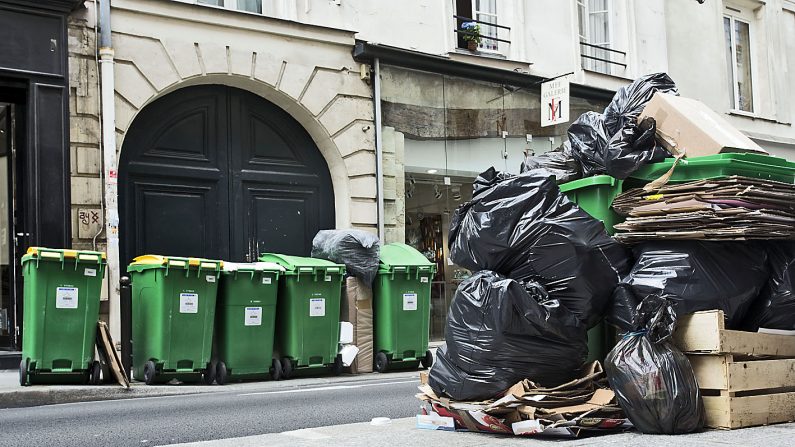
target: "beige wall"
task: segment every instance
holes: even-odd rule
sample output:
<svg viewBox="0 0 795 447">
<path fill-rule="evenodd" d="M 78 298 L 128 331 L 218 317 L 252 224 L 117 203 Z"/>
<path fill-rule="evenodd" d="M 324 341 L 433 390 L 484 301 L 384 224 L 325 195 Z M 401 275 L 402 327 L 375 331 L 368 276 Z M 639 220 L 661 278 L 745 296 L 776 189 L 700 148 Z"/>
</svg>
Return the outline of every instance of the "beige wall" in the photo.
<svg viewBox="0 0 795 447">
<path fill-rule="evenodd" d="M 116 133 L 118 150 L 124 150 L 124 136 L 138 113 L 155 99 L 186 86 L 204 84 L 221 84 L 241 88 L 257 94 L 281 107 L 301 123 L 314 140 L 328 164 L 335 193 L 336 224 L 338 228 L 356 227 L 375 231 L 377 223 L 375 141 L 373 114 L 372 89 L 359 75 L 360 66 L 351 57 L 354 40 L 352 32 L 306 25 L 259 16 L 173 2 L 146 0 L 115 0 L 112 11 L 113 43 L 116 57 L 115 72 Z M 89 247 L 96 229 L 79 225 L 79 211 L 99 210 L 101 197 L 101 161 L 93 19 L 90 1 L 88 10 L 72 14 L 69 31 L 71 84 L 73 243 L 74 247 Z M 387 203 L 390 215 L 395 216 L 394 188 Z M 392 186 L 397 183 L 393 172 L 388 174 Z"/>
</svg>

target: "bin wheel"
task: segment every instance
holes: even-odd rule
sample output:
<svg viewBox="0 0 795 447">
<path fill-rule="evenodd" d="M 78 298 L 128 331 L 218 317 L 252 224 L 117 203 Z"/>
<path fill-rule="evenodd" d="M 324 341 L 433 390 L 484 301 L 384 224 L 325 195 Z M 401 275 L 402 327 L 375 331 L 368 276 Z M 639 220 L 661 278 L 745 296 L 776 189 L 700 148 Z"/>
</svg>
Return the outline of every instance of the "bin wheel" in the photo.
<svg viewBox="0 0 795 447">
<path fill-rule="evenodd" d="M 156 366 L 154 362 L 150 360 L 144 364 L 144 378 L 145 384 L 150 385 L 154 384 L 157 373 L 156 370 Z"/>
<path fill-rule="evenodd" d="M 332 373 L 334 376 L 338 376 L 342 374 L 344 366 L 343 363 L 341 355 L 337 355 L 332 366 Z"/>
<path fill-rule="evenodd" d="M 97 385 L 100 383 L 101 369 L 100 363 L 98 361 L 94 361 L 91 365 L 89 375 L 89 385 Z"/>
<path fill-rule="evenodd" d="M 282 377 L 284 379 L 290 379 L 293 371 L 293 367 L 292 362 L 289 358 L 285 357 L 281 359 L 281 363 Z"/>
<path fill-rule="evenodd" d="M 212 363 L 208 363 L 206 369 L 202 373 L 202 379 L 205 385 L 212 385 L 216 378 L 216 364 Z"/>
<path fill-rule="evenodd" d="M 283 373 L 281 363 L 278 359 L 273 359 L 272 364 L 270 371 L 271 379 L 275 381 L 280 381 L 283 377 Z"/>
<path fill-rule="evenodd" d="M 375 359 L 375 368 L 377 372 L 382 373 L 386 372 L 389 367 L 389 360 L 387 356 L 384 352 L 377 352 Z"/>
<path fill-rule="evenodd" d="M 224 362 L 220 361 L 217 365 L 216 371 L 215 380 L 218 385 L 226 385 L 228 378 L 228 371 L 226 366 Z"/>
<path fill-rule="evenodd" d="M 424 369 L 428 369 L 432 367 L 434 360 L 433 353 L 429 350 L 427 350 L 424 357 L 420 362 L 422 366 Z"/>
<path fill-rule="evenodd" d="M 19 377 L 20 385 L 24 387 L 29 385 L 28 381 L 27 360 L 23 359 L 20 364 L 19 371 Z"/>
</svg>

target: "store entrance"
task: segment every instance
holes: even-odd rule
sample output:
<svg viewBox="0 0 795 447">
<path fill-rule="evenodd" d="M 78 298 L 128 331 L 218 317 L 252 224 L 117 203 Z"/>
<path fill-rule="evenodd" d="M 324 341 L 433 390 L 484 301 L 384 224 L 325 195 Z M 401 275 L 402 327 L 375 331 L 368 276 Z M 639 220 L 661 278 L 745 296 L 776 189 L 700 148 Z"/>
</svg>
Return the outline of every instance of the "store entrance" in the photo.
<svg viewBox="0 0 795 447">
<path fill-rule="evenodd" d="M 470 275 L 469 271 L 450 262 L 447 244 L 451 216 L 457 207 L 472 199 L 472 178 L 463 176 L 448 176 L 422 172 L 406 173 L 406 243 L 422 252 L 428 259 L 437 264 L 437 273 L 432 282 L 430 337 L 431 341 L 443 341 L 447 311 L 459 284 Z"/>
<path fill-rule="evenodd" d="M 13 242 L 13 228 L 12 224 L 14 204 L 14 189 L 12 179 L 13 167 L 13 161 L 18 134 L 17 125 L 18 108 L 14 103 L 0 102 L 0 350 L 12 350 L 16 345 L 16 317 L 17 307 L 15 301 L 15 284 Z"/>
</svg>

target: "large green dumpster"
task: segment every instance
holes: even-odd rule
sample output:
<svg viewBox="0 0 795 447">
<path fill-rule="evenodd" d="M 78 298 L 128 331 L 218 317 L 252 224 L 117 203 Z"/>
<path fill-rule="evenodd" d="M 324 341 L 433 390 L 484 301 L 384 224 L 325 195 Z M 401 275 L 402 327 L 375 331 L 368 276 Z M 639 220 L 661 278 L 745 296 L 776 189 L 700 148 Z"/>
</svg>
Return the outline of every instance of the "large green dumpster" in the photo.
<svg viewBox="0 0 795 447">
<path fill-rule="evenodd" d="M 341 283 L 345 270 L 344 266 L 320 259 L 265 253 L 258 259 L 263 262 L 272 262 L 280 265 L 286 269 L 279 282 L 279 297 L 277 306 L 276 343 L 281 356 L 282 377 L 287 379 L 300 370 L 330 369 L 335 374 L 341 373 L 343 366 L 339 352 Z"/>
<path fill-rule="evenodd" d="M 217 334 L 218 360 L 216 374 L 216 382 L 221 386 L 229 380 L 263 379 L 269 376 L 275 380 L 281 379 L 281 366 L 279 360 L 272 358 L 276 316 L 278 284 L 279 276 L 285 269 L 277 264 L 261 262 L 241 264 L 224 263 L 218 295 L 217 312 Z"/>
<path fill-rule="evenodd" d="M 100 252 L 54 249 L 31 247 L 21 259 L 24 280 L 23 331 L 22 360 L 19 371 L 20 383 L 23 387 L 31 383 L 98 383 L 100 376 L 100 364 L 94 360 L 94 349 L 99 311 L 101 288 L 105 267 L 105 254 Z"/>
<path fill-rule="evenodd" d="M 223 263 L 214 260 L 147 255 L 136 258 L 128 268 L 132 279 L 133 373 L 135 379 L 150 384 L 167 382 L 173 378 L 186 382 L 198 382 L 202 380 L 207 384 L 213 384 L 216 368 L 210 363 L 218 280 Z"/>
<path fill-rule="evenodd" d="M 433 357 L 429 350 L 430 299 L 431 283 L 437 267 L 417 250 L 405 244 L 393 243 L 381 247 L 379 270 L 373 285 L 375 370 L 384 372 L 391 368 L 416 368 L 420 363 L 427 368 L 432 365 Z"/>
</svg>

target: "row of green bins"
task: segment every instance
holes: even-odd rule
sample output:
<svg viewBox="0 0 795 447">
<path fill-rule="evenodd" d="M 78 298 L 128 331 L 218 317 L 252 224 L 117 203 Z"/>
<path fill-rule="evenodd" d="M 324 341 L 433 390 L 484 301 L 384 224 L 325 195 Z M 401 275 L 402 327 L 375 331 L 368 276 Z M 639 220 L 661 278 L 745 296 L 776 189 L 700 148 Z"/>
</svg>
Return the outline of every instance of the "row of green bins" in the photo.
<svg viewBox="0 0 795 447">
<path fill-rule="evenodd" d="M 714 155 L 681 159 L 676 166 L 668 183 L 674 184 L 703 179 L 712 179 L 736 175 L 748 177 L 778 181 L 791 184 L 795 182 L 795 163 L 782 158 L 752 153 L 723 153 Z M 661 162 L 647 165 L 634 172 L 628 180 L 633 186 L 638 186 L 657 179 L 669 171 L 675 161 L 673 157 Z"/>
<path fill-rule="evenodd" d="M 211 361 L 213 332 L 218 282 L 223 263 L 215 260 L 146 255 L 135 258 L 128 268 L 132 281 L 132 312 L 133 375 L 135 379 L 149 384 L 166 382 L 175 379 L 185 382 L 204 382 L 210 385 L 215 379 L 215 368 Z"/>
<path fill-rule="evenodd" d="M 341 284 L 345 271 L 345 266 L 324 260 L 270 253 L 265 253 L 258 260 L 277 264 L 285 269 L 279 284 L 276 330 L 276 345 L 281 356 L 280 364 L 282 377 L 289 378 L 294 374 L 320 370 L 330 370 L 335 374 L 340 374 L 343 368 L 342 359 L 339 353 Z"/>
<path fill-rule="evenodd" d="M 21 385 L 48 383 L 98 383 L 100 376 L 100 364 L 94 360 L 94 349 L 99 311 L 101 288 L 106 262 L 104 253 L 96 252 L 30 247 L 21 260 L 24 281 L 23 300 L 23 345 L 19 376 Z"/>
<path fill-rule="evenodd" d="M 428 350 L 429 342 L 430 304 L 431 282 L 436 270 L 436 265 L 415 249 L 405 244 L 395 243 L 386 245 L 381 248 L 379 269 L 373 285 L 374 335 L 375 368 L 379 373 L 394 368 L 417 368 L 419 364 L 428 369 L 433 363 L 432 353 Z"/>
<path fill-rule="evenodd" d="M 568 198 L 579 206 L 582 210 L 603 223 L 607 232 L 611 235 L 615 234 L 614 226 L 624 220 L 612 208 L 613 201 L 622 191 L 623 181 L 606 175 L 599 175 L 577 180 L 560 185 L 560 189 Z M 611 327 L 602 322 L 588 331 L 588 361 L 603 360 L 614 344 L 615 334 Z"/>
<path fill-rule="evenodd" d="M 277 298 L 279 279 L 284 268 L 277 264 L 264 262 L 239 264 L 224 263 L 218 297 L 217 316 L 217 358 L 216 383 L 222 385 L 231 380 L 263 379 L 270 377 L 275 380 L 280 380 L 283 370 L 278 359 L 273 358 L 274 332 L 276 318 Z"/>
</svg>

